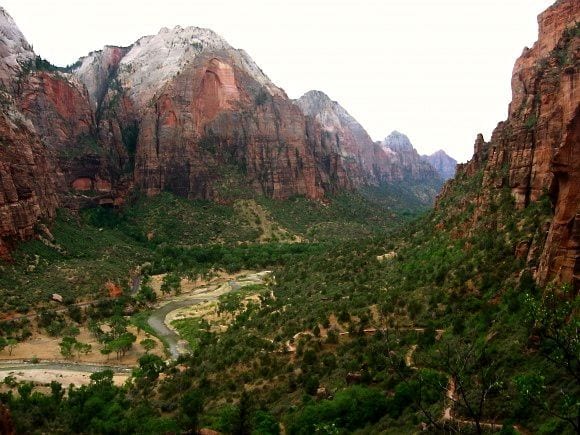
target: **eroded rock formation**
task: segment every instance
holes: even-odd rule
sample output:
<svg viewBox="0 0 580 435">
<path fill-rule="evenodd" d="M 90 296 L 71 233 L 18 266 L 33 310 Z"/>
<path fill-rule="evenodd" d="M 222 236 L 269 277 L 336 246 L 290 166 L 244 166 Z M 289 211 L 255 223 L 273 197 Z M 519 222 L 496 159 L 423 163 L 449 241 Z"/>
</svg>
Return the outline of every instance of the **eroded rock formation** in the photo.
<svg viewBox="0 0 580 435">
<path fill-rule="evenodd" d="M 541 250 L 539 265 L 535 270 L 536 278 L 542 285 L 552 280 L 571 283 L 580 290 L 580 179 L 578 173 L 580 165 L 580 74 L 580 3 L 574 0 L 559 0 L 539 16 L 539 38 L 531 49 L 526 48 L 515 64 L 512 79 L 512 97 L 506 121 L 498 124 L 488 143 L 480 134 L 475 143 L 473 158 L 468 163 L 458 166 L 458 180 L 472 176 L 479 171 L 483 172 L 481 191 L 474 217 L 485 213 L 495 190 L 507 188 L 511 191 L 516 207 L 521 209 L 538 200 L 544 195 L 549 195 L 553 205 L 554 215 L 545 238 L 529 247 L 530 250 Z"/>
<path fill-rule="evenodd" d="M 298 194 L 317 199 L 344 189 L 354 189 L 365 185 L 406 180 L 421 182 L 436 173 L 417 169 L 398 153 L 373 142 L 358 122 L 341 107 L 322 93 L 310 93 L 295 103 L 268 78 L 244 51 L 235 49 L 211 30 L 192 27 L 163 29 L 157 34 L 141 38 L 129 47 L 106 46 L 103 50 L 92 52 L 69 68 L 58 68 L 37 57 L 15 23 L 4 10 L 0 8 L 0 83 L 7 103 L 3 110 L 7 144 L 27 142 L 24 147 L 7 146 L 0 153 L 2 171 L 1 205 L 4 215 L 1 234 L 2 252 L 7 252 L 8 241 L 32 236 L 34 225 L 44 218 L 50 219 L 58 207 L 78 208 L 89 205 L 119 205 L 131 188 L 153 195 L 165 190 L 185 197 L 229 201 L 232 195 L 262 195 L 282 199 Z M 18 159 L 29 162 L 25 174 L 35 173 L 34 179 L 15 170 Z"/>
</svg>

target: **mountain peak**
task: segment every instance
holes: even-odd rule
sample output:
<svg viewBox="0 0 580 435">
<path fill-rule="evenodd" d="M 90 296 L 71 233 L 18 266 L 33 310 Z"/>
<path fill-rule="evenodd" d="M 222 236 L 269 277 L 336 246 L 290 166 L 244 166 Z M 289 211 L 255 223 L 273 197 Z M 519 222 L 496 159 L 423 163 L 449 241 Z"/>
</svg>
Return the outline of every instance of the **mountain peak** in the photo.
<svg viewBox="0 0 580 435">
<path fill-rule="evenodd" d="M 447 180 L 454 177 L 457 165 L 457 161 L 446 153 L 444 150 L 441 149 L 429 155 L 422 156 L 424 160 L 431 164 L 442 178 L 446 181 Z"/>
<path fill-rule="evenodd" d="M 331 127 L 331 125 L 339 123 L 339 113 L 347 112 L 335 101 L 331 100 L 329 96 L 323 92 L 318 90 L 310 90 L 303 95 L 298 99 L 294 101 L 306 115 L 320 118 L 322 117 L 327 118 L 327 122 L 323 122 L 327 127 Z M 334 119 L 331 123 L 328 118 L 331 114 Z"/>
<path fill-rule="evenodd" d="M 6 86 L 10 86 L 20 70 L 23 64 L 33 60 L 35 56 L 33 50 L 11 16 L 4 8 L 0 7 L 0 58 L 2 61 L 0 64 L 0 83 Z"/>
<path fill-rule="evenodd" d="M 323 100 L 332 101 L 328 95 L 322 91 L 318 90 L 309 90 L 299 99 L 310 99 Z"/>
<path fill-rule="evenodd" d="M 111 66 L 118 69 L 117 77 L 121 86 L 127 90 L 127 94 L 137 106 L 145 106 L 165 84 L 184 71 L 186 67 L 202 57 L 207 58 L 214 56 L 232 67 L 237 67 L 246 72 L 271 94 L 286 98 L 284 91 L 273 84 L 245 51 L 233 48 L 227 41 L 211 29 L 192 26 L 183 27 L 178 25 L 172 28 L 162 27 L 157 34 L 144 36 L 127 48 L 117 47 L 106 47 L 101 51 L 94 52 L 81 59 L 81 65 L 74 71 L 88 88 L 94 104 L 99 100 L 99 91 L 108 79 L 108 73 Z"/>
<path fill-rule="evenodd" d="M 412 143 L 406 135 L 394 129 L 381 143 L 381 145 L 388 148 L 393 151 L 410 151 L 414 150 Z"/>
</svg>

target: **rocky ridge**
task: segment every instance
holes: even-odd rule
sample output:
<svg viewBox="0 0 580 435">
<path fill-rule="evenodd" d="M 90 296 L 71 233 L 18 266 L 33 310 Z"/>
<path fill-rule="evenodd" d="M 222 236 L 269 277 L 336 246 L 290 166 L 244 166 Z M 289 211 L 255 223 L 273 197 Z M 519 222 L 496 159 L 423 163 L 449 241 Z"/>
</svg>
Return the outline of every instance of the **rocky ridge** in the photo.
<svg viewBox="0 0 580 435">
<path fill-rule="evenodd" d="M 432 182 L 436 185 L 441 182 L 441 178 L 430 163 L 421 158 L 406 135 L 395 131 L 381 142 L 374 143 L 364 128 L 337 102 L 330 99 L 327 95 L 320 91 L 310 91 L 295 101 L 307 117 L 322 127 L 324 137 L 336 153 L 340 155 L 348 167 L 352 178 L 354 174 L 358 174 L 358 182 L 377 185 L 382 183 L 422 181 Z"/>
<path fill-rule="evenodd" d="M 448 191 L 455 184 L 464 182 L 478 173 L 482 173 L 482 181 L 475 205 L 472 224 L 488 211 L 495 198 L 505 188 L 511 193 L 516 208 L 522 209 L 548 195 L 554 211 L 553 219 L 545 224 L 547 231 L 519 242 L 519 256 L 526 258 L 538 282 L 542 284 L 552 281 L 572 283 L 576 290 L 580 289 L 580 91 L 578 85 L 580 78 L 580 3 L 574 0 L 560 0 L 538 16 L 539 38 L 532 48 L 526 48 L 515 64 L 512 77 L 512 97 L 506 121 L 499 123 L 488 143 L 480 134 L 476 139 L 473 158 L 467 163 L 458 165 L 457 178 L 445 187 L 438 203 L 445 199 Z"/>
<path fill-rule="evenodd" d="M 352 178 L 356 178 L 355 182 L 360 185 L 366 181 L 377 182 L 372 177 L 372 168 L 375 149 L 374 143 L 364 128 L 337 102 L 332 100 L 324 93 L 320 91 L 314 90 L 308 92 L 294 102 L 306 117 L 310 129 L 314 130 L 318 129 L 319 141 L 326 147 L 330 148 L 343 162 L 347 166 Z"/>
<path fill-rule="evenodd" d="M 129 191 L 137 189 L 149 195 L 170 191 L 180 196 L 225 202 L 231 199 L 230 190 L 241 196 L 264 195 L 280 200 L 298 194 L 317 200 L 341 190 L 405 179 L 422 184 L 424 178 L 414 179 L 413 171 L 394 172 L 396 166 L 382 148 L 375 144 L 356 120 L 322 93 L 303 97 L 302 103 L 293 101 L 267 77 L 245 52 L 234 48 L 211 30 L 194 27 L 163 29 L 157 34 L 143 37 L 128 47 L 108 46 L 90 53 L 69 68 L 57 68 L 36 56 L 10 16 L 2 9 L 0 13 L 0 81 L 3 86 L 3 114 L 6 119 L 4 146 L 0 148 L 0 163 L 3 168 L 0 206 L 5 217 L 0 234 L 4 256 L 15 240 L 30 237 L 40 219 L 50 219 L 58 207 L 80 208 L 85 206 L 121 204 Z M 28 176 L 15 170 L 25 154 L 30 162 Z M 13 194 L 12 184 L 28 187 L 18 195 Z M 15 145 L 28 141 L 28 148 Z"/>
</svg>

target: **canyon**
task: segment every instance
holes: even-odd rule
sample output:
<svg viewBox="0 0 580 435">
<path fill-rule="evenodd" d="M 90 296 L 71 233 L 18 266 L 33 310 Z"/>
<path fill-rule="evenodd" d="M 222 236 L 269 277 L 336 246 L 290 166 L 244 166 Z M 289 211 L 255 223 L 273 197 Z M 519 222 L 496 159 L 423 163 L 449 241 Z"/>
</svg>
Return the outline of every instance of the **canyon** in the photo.
<svg viewBox="0 0 580 435">
<path fill-rule="evenodd" d="M 477 134 L 472 159 L 459 165 L 443 151 L 421 156 L 404 133 L 395 130 L 377 142 L 347 110 L 322 91 L 312 90 L 293 100 L 270 80 L 244 51 L 233 48 L 212 30 L 180 26 L 141 38 L 129 47 L 107 46 L 62 69 L 37 56 L 8 14 L 0 8 L 0 370 L 0 432 L 11 433 L 461 433 L 579 433 L 578 324 L 580 261 L 580 96 L 579 92 L 580 4 L 577 0 L 558 0 L 538 17 L 539 40 L 514 63 L 511 100 L 506 117 L 488 139 Z"/>
<path fill-rule="evenodd" d="M 404 134 L 396 132 L 377 143 L 347 111 L 321 91 L 312 91 L 293 101 L 263 73 L 246 52 L 234 48 L 212 30 L 190 27 L 163 28 L 157 35 L 145 36 L 128 47 L 107 46 L 86 56 L 68 68 L 56 68 L 36 55 L 12 19 L 3 8 L 0 12 L 1 41 L 0 81 L 2 145 L 0 152 L 0 255 L 6 259 L 17 242 L 39 234 L 50 238 L 49 224 L 60 206 L 76 210 L 89 206 L 121 206 L 132 190 L 154 195 L 167 191 L 189 199 L 207 199 L 223 203 L 233 200 L 227 186 L 239 186 L 246 196 L 259 195 L 282 200 L 298 194 L 317 201 L 341 191 L 409 181 L 419 186 L 421 202 L 430 203 L 442 182 L 452 177 L 454 161 L 442 153 L 420 157 Z M 532 252 L 542 251 L 535 273 L 538 282 L 545 283 L 554 278 L 578 286 L 580 255 L 578 192 L 578 23 L 578 2 L 561 0 L 539 16 L 539 38 L 532 48 L 526 48 L 513 69 L 512 98 L 507 121 L 499 123 L 488 143 L 479 135 L 472 160 L 459 166 L 455 183 L 482 170 L 484 174 L 474 220 L 486 210 L 496 190 L 508 186 L 519 209 L 549 194 L 555 211 L 546 236 L 521 242 Z"/>
<path fill-rule="evenodd" d="M 0 151 L 1 178 L 0 213 L 3 217 L 0 229 L 0 252 L 4 259 L 16 243 L 38 233 L 38 227 L 50 222 L 59 207 L 77 210 L 92 206 L 119 207 L 131 192 L 138 191 L 150 196 L 166 191 L 190 199 L 202 199 L 225 203 L 232 202 L 232 186 L 244 191 L 247 198 L 258 195 L 281 200 L 298 195 L 319 201 L 340 192 L 389 183 L 406 182 L 417 185 L 418 199 L 427 205 L 432 202 L 442 181 L 440 175 L 410 146 L 393 148 L 387 143 L 375 144 L 361 125 L 338 104 L 321 92 L 312 90 L 294 102 L 272 82 L 243 50 L 235 49 L 213 31 L 194 27 L 162 28 L 158 34 L 144 37 L 128 47 L 107 46 L 84 57 L 68 68 L 58 68 L 37 56 L 8 13 L 0 10 L 1 52 L 0 73 L 4 141 Z M 29 162 L 26 171 L 19 166 L 22 158 Z"/>
</svg>

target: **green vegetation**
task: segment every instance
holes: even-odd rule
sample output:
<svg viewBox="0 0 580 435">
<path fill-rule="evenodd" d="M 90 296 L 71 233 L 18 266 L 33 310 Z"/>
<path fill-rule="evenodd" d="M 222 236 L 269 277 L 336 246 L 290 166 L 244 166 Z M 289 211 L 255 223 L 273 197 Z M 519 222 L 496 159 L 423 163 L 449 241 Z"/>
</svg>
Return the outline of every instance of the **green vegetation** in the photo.
<svg viewBox="0 0 580 435">
<path fill-rule="evenodd" d="M 537 123 L 538 119 L 538 118 L 536 114 L 531 114 L 526 120 L 524 124 L 524 127 L 529 130 L 534 129 Z"/>
<path fill-rule="evenodd" d="M 45 237 L 21 244 L 15 254 L 13 263 L 0 263 L 0 293 L 3 297 L 0 303 L 3 311 L 24 310 L 33 305 L 49 305 L 50 296 L 56 292 L 69 301 L 87 297 L 92 299 L 106 296 L 105 282 L 116 282 L 127 291 L 128 279 L 140 265 L 148 265 L 149 273 L 203 274 L 212 269 L 222 268 L 231 271 L 247 268 L 264 268 L 283 264 L 292 256 L 321 252 L 324 248 L 315 243 L 288 244 L 272 239 L 270 243 L 256 244 L 261 235 L 260 227 L 235 207 L 204 201 L 190 201 L 165 193 L 151 198 L 140 197 L 121 210 L 98 208 L 84 210 L 79 216 L 63 210 L 51 226 L 52 240 Z M 390 211 L 388 219 L 384 220 L 385 208 L 354 194 L 338 196 L 327 204 L 296 197 L 288 202 L 262 199 L 258 203 L 272 219 L 274 226 L 288 229 L 287 241 L 297 235 L 310 242 L 335 243 L 336 239 L 353 239 L 384 232 L 397 222 L 398 214 Z M 176 274 L 172 274 L 163 289 L 177 291 Z"/>
<path fill-rule="evenodd" d="M 264 105 L 268 101 L 270 97 L 268 93 L 265 89 L 261 88 L 258 92 L 254 99 L 256 106 L 260 106 Z"/>
<path fill-rule="evenodd" d="M 147 433 L 194 431 L 204 426 L 227 433 L 278 433 L 280 422 L 287 433 L 413 433 L 426 428 L 430 434 L 457 431 L 485 433 L 489 422 L 503 425 L 502 433 L 513 433 L 515 425 L 530 433 L 558 434 L 576 433 L 580 399 L 578 319 L 579 297 L 566 288 L 538 289 L 531 275 L 538 262 L 537 254 L 515 256 L 517 245 L 541 246 L 544 226 L 552 214 L 548 195 L 518 211 L 508 187 L 481 192 L 483 171 L 452 182 L 437 209 L 411 221 L 420 204 L 408 212 L 373 199 L 384 193 L 372 188 L 360 194 L 341 194 L 325 204 L 298 197 L 285 202 L 257 198 L 260 214 L 243 213 L 244 207 L 185 201 L 166 193 L 153 198 L 138 198 L 123 210 L 97 209 L 84 211 L 80 216 L 61 215 L 53 229 L 55 240 L 25 243 L 0 278 L 7 307 L 34 305 L 34 299 L 17 298 L 5 283 L 12 282 L 15 290 L 25 288 L 28 281 L 47 288 L 43 298 L 58 290 L 65 298 L 102 294 L 104 281 L 124 282 L 137 268 L 144 278 L 141 289 L 149 287 L 147 276 L 167 272 L 160 286 L 166 294 L 179 292 L 181 276 L 195 277 L 213 270 L 274 269 L 272 281 L 266 286 L 249 286 L 219 297 L 217 313 L 227 318 L 227 327 L 218 332 L 204 316 L 177 320 L 172 323 L 194 352 L 167 365 L 142 342 L 147 352 L 139 361 L 133 381 L 122 387 L 113 386 L 108 373 L 97 374 L 89 386 L 69 390 L 66 396 L 55 385 L 52 394 L 33 393 L 27 384 L 8 386 L 0 399 L 9 406 L 22 433 L 46 432 Z M 147 307 L 148 299 L 142 293 L 116 301 L 106 301 L 82 314 L 107 353 L 122 355 L 136 340 L 127 330 L 126 308 Z M 74 325 L 64 314 L 47 311 L 42 314 L 42 328 L 61 334 L 64 352 L 75 353 Z M 267 219 L 302 241 L 257 243 L 262 227 L 252 220 Z M 26 323 L 0 328 L 5 339 L 22 339 Z M 83 271 L 91 285 L 78 285 L 76 293 L 62 286 Z M 146 310 L 132 315 L 131 322 L 149 333 Z M 508 175 L 504 168 L 486 176 L 502 179 Z M 403 185 L 391 195 L 404 195 Z"/>
<path fill-rule="evenodd" d="M 172 321 L 172 325 L 179 333 L 179 335 L 189 343 L 191 349 L 194 351 L 200 348 L 205 342 L 208 335 L 209 324 L 202 319 L 196 318 L 191 318 Z"/>
</svg>

